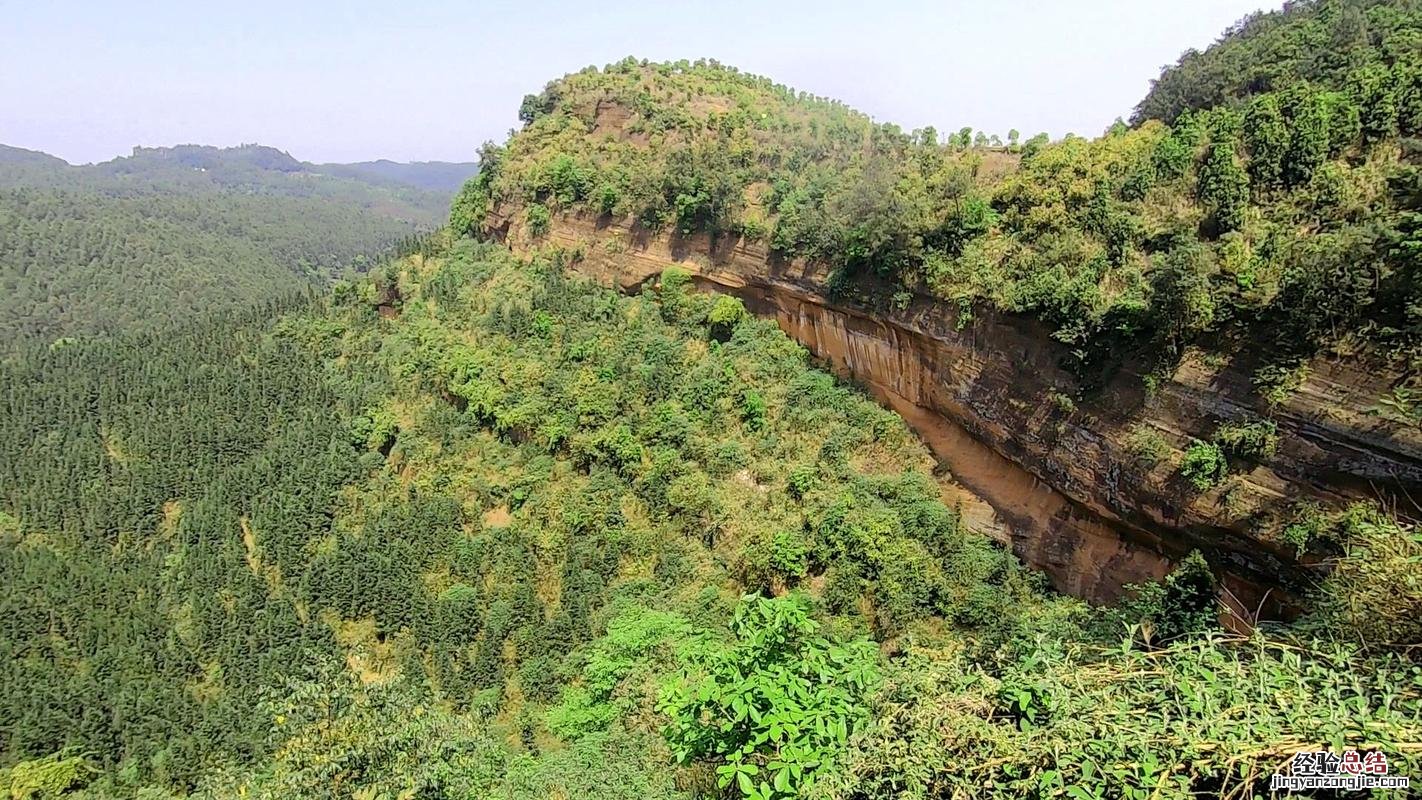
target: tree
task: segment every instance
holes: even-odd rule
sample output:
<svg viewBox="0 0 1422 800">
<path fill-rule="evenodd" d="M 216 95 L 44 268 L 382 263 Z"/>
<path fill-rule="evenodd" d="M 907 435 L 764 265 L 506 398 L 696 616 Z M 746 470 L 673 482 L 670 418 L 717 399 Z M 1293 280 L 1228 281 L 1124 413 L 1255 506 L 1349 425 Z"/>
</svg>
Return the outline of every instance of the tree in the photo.
<svg viewBox="0 0 1422 800">
<path fill-rule="evenodd" d="M 560 95 L 558 85 L 550 82 L 541 93 L 525 95 L 520 106 L 518 117 L 525 125 L 530 124 L 540 117 L 552 112 L 556 106 Z"/>
<path fill-rule="evenodd" d="M 1275 95 L 1269 94 L 1257 97 L 1252 101 L 1246 113 L 1243 129 L 1244 145 L 1249 154 L 1248 168 L 1254 188 L 1261 193 L 1281 187 L 1283 175 L 1284 160 L 1289 148 L 1289 132 Z"/>
<path fill-rule="evenodd" d="M 1329 152 L 1330 138 L 1328 114 L 1319 95 L 1295 89 L 1285 96 L 1285 109 L 1289 118 L 1289 126 L 1292 132 L 1287 157 L 1284 164 L 1284 180 L 1291 188 L 1307 184 L 1316 170 L 1326 161 Z"/>
<path fill-rule="evenodd" d="M 1031 156 L 1047 145 L 1050 141 L 1049 135 L 1045 132 L 1041 132 L 1028 139 L 1023 145 L 1023 152 L 1025 156 Z"/>
<path fill-rule="evenodd" d="M 1200 332 L 1207 330 L 1214 323 L 1216 311 L 1208 277 L 1212 269 L 1208 250 L 1196 241 L 1179 243 L 1166 254 L 1152 276 L 1152 299 L 1158 326 L 1167 346 L 1175 352 Z"/>
<path fill-rule="evenodd" d="M 1215 235 L 1237 230 L 1243 223 L 1249 197 L 1247 175 L 1238 163 L 1235 152 L 1235 139 L 1217 135 L 1212 138 L 1200 167 L 1198 180 L 1197 195 L 1209 212 Z"/>
<path fill-rule="evenodd" d="M 1372 66 L 1361 70 L 1354 76 L 1354 93 L 1359 103 L 1362 133 L 1366 142 L 1376 142 L 1391 137 L 1396 133 L 1398 117 L 1397 100 L 1393 85 L 1393 74 L 1382 66 Z"/>
</svg>

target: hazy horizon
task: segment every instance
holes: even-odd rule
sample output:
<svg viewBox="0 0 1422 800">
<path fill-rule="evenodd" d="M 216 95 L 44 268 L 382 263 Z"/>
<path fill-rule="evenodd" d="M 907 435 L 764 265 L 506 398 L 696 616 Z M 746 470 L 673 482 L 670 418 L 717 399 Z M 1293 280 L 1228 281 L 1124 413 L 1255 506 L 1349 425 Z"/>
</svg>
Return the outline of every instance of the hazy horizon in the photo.
<svg viewBox="0 0 1422 800">
<path fill-rule="evenodd" d="M 505 138 L 522 96 L 569 72 L 631 56 L 656 60 L 712 58 L 815 94 L 836 98 L 876 118 L 910 129 L 930 124 L 944 131 L 967 126 L 995 133 L 1097 134 L 1132 109 L 1162 67 L 1190 48 L 1203 49 L 1246 13 L 1280 4 L 1258 0 L 1202 0 L 1189 4 L 1151 0 L 1098 0 L 1060 4 L 1021 2 L 1010 12 L 961 2 L 885 4 L 868 17 L 843 4 L 790 2 L 768 10 L 749 3 L 627 4 L 614 8 L 555 2 L 487 3 L 474 12 L 449 2 L 279 4 L 264 0 L 240 6 L 157 2 L 141 8 L 88 8 L 73 2 L 24 4 L 0 0 L 7 21 L 0 40 L 0 143 L 49 153 L 81 165 L 129 154 L 134 146 L 264 144 L 309 162 L 398 161 L 473 161 L 480 142 Z"/>
</svg>

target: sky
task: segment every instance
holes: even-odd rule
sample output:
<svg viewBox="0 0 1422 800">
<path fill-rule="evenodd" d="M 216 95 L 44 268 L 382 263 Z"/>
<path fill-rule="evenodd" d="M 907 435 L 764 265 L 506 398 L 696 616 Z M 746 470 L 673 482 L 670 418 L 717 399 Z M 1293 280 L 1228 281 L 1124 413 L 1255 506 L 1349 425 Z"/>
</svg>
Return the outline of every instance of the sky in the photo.
<svg viewBox="0 0 1422 800">
<path fill-rule="evenodd" d="M 268 0 L 157 2 L 147 0 L 0 0 L 0 143 L 50 152 L 74 163 L 108 160 L 141 145 L 262 143 L 315 163 L 372 159 L 472 161 L 481 142 L 506 138 L 522 97 L 565 73 L 634 56 L 655 60 L 712 58 L 819 95 L 835 97 L 881 121 L 946 131 L 968 126 L 994 133 L 1100 134 L 1117 116 L 1127 117 L 1160 69 L 1187 49 L 1207 47 L 1230 24 L 1252 11 L 1279 7 L 1268 0 L 957 0 L 642 2 L 638 0 L 453 2 L 449 0 Z"/>
</svg>

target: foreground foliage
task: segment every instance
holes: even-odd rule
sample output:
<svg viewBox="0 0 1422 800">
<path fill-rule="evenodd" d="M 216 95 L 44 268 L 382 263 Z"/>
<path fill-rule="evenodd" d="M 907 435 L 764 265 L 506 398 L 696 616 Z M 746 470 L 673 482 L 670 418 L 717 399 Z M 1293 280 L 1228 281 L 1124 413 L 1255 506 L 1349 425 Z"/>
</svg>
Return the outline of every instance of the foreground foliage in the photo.
<svg viewBox="0 0 1422 800">
<path fill-rule="evenodd" d="M 736 639 L 730 650 L 716 650 L 699 659 L 688 686 L 675 686 L 663 697 L 663 707 L 672 719 L 665 734 L 679 763 L 709 762 L 716 765 L 718 789 L 734 787 L 751 800 L 798 796 L 813 789 L 815 776 L 831 764 L 865 716 L 864 696 L 877 680 L 877 648 L 865 641 L 844 646 L 817 636 L 819 626 L 793 603 L 755 599 L 738 607 L 730 627 Z"/>
</svg>

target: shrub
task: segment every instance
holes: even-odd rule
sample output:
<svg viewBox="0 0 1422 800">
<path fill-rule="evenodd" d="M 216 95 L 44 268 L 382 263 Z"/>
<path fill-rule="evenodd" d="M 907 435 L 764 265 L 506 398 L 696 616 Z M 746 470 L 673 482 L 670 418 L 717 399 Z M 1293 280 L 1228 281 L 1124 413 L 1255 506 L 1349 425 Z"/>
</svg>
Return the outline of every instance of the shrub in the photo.
<svg viewBox="0 0 1422 800">
<path fill-rule="evenodd" d="M 1248 423 L 1240 422 L 1231 422 L 1221 425 L 1214 434 L 1213 440 L 1227 455 L 1254 461 L 1268 460 L 1275 454 L 1279 440 L 1276 423 L 1269 420 L 1262 420 Z"/>
<path fill-rule="evenodd" d="M 1309 370 L 1306 364 L 1293 365 L 1285 364 L 1267 364 L 1256 370 L 1251 379 L 1252 386 L 1269 404 L 1275 406 L 1283 403 L 1299 388 L 1307 377 Z"/>
<path fill-rule="evenodd" d="M 827 609 L 833 614 L 850 614 L 858 611 L 858 603 L 865 593 L 866 585 L 859 565 L 852 563 L 844 563 L 831 568 L 826 572 L 822 599 Z"/>
<path fill-rule="evenodd" d="M 66 757 L 56 754 L 45 758 L 19 762 L 7 769 L 0 770 L 0 789 L 5 790 L 5 796 L 22 800 L 58 798 L 88 783 L 98 772 L 82 757 Z"/>
<path fill-rule="evenodd" d="M 797 500 L 803 499 L 818 483 L 817 470 L 813 465 L 800 464 L 791 469 L 787 479 L 787 491 L 791 497 Z"/>
<path fill-rule="evenodd" d="M 687 621 L 677 614 L 634 606 L 621 609 L 608 623 L 606 633 L 589 648 L 579 681 L 564 690 L 558 703 L 547 711 L 545 722 L 550 730 L 564 739 L 576 739 L 606 728 L 625 711 L 626 701 L 616 696 L 618 687 L 635 675 L 649 673 L 674 661 L 692 630 Z"/>
<path fill-rule="evenodd" d="M 576 434 L 573 439 L 572 451 L 575 461 L 585 468 L 600 463 L 624 472 L 640 464 L 644 452 L 641 443 L 626 425 L 605 426 L 593 432 Z"/>
<path fill-rule="evenodd" d="M 712 337 L 718 341 L 725 342 L 729 340 L 737 326 L 750 317 L 741 300 L 728 295 L 718 295 L 712 304 L 707 316 L 707 320 Z"/>
<path fill-rule="evenodd" d="M 593 178 L 591 170 L 583 167 L 572 157 L 566 154 L 561 154 L 556 157 L 548 168 L 547 183 L 559 205 L 563 207 L 568 207 L 586 198 L 590 191 Z"/>
<path fill-rule="evenodd" d="M 741 403 L 741 416 L 747 427 L 753 431 L 758 431 L 764 428 L 766 424 L 767 410 L 766 402 L 763 395 L 759 392 L 751 389 L 747 389 L 742 392 Z"/>
<path fill-rule="evenodd" d="M 1050 402 L 1055 409 L 1062 414 L 1068 416 L 1072 414 L 1076 411 L 1076 404 L 1072 397 L 1060 391 L 1053 390 L 1048 392 L 1048 397 Z"/>
<path fill-rule="evenodd" d="M 794 586 L 808 572 L 809 547 L 802 533 L 781 530 L 773 534 L 756 536 L 747 542 L 742 553 L 743 570 L 747 587 L 759 590 L 771 590 Z"/>
<path fill-rule="evenodd" d="M 1136 634 L 1148 645 L 1168 642 L 1218 628 L 1219 612 L 1218 587 L 1210 567 L 1199 551 L 1191 551 L 1162 582 L 1133 585 L 1126 587 L 1133 594 L 1112 613 L 1117 620 L 1135 628 Z"/>
<path fill-rule="evenodd" d="M 741 442 L 732 439 L 715 443 L 704 457 L 704 462 L 709 473 L 719 477 L 724 477 L 749 464 L 750 460 L 745 447 Z"/>
<path fill-rule="evenodd" d="M 678 477 L 671 482 L 666 491 L 668 507 L 681 522 L 684 531 L 698 535 L 702 541 L 712 542 L 719 533 L 724 522 L 725 512 L 723 505 L 706 475 L 700 472 L 692 472 Z"/>
<path fill-rule="evenodd" d="M 952 619 L 959 624 L 971 627 L 985 627 L 1004 618 L 1004 598 L 1000 587 L 984 583 L 971 587 L 951 609 Z"/>
<path fill-rule="evenodd" d="M 551 215 L 545 206 L 536 203 L 530 205 L 525 212 L 525 219 L 529 233 L 532 237 L 540 237 L 547 233 L 551 224 Z"/>
<path fill-rule="evenodd" d="M 924 618 L 933 612 L 936 600 L 943 591 L 944 577 L 938 561 L 930 555 L 921 543 L 908 539 L 901 539 L 886 545 L 881 567 L 873 591 L 876 621 L 879 630 L 889 634 L 897 633 L 912 621 Z"/>
<path fill-rule="evenodd" d="M 1145 424 L 1139 424 L 1133 428 L 1126 438 L 1126 448 L 1136 462 L 1148 467 L 1158 464 L 1170 451 L 1170 446 L 1158 431 Z"/>
<path fill-rule="evenodd" d="M 1422 581 L 1417 566 L 1422 560 L 1422 534 L 1414 527 L 1402 524 L 1373 506 L 1360 504 L 1349 509 L 1341 521 L 1345 550 L 1315 596 L 1315 606 L 1307 622 L 1324 635 L 1352 640 L 1364 647 L 1388 647 L 1415 648 L 1422 643 Z"/>
<path fill-rule="evenodd" d="M 1186 479 L 1197 491 L 1204 492 L 1213 488 L 1223 481 L 1227 474 L 1228 465 L 1225 454 L 1217 444 L 1195 439 L 1185 451 L 1179 470 L 1180 475 Z"/>
<path fill-rule="evenodd" d="M 672 719 L 664 732 L 676 759 L 683 765 L 698 761 L 714 766 L 718 788 L 759 800 L 781 800 L 808 794 L 818 773 L 830 767 L 866 715 L 865 698 L 877 682 L 877 647 L 868 641 L 838 642 L 823 636 L 803 605 L 794 599 L 769 599 L 753 596 L 745 598 L 734 613 L 731 642 L 709 646 L 664 696 L 659 708 Z"/>
<path fill-rule="evenodd" d="M 1316 503 L 1306 502 L 1299 505 L 1293 509 L 1289 520 L 1280 534 L 1284 542 L 1294 546 L 1297 555 L 1303 555 L 1312 543 L 1324 537 L 1332 526 L 1331 520 Z"/>
<path fill-rule="evenodd" d="M 615 185 L 608 183 L 603 183 L 598 186 L 593 195 L 597 210 L 604 214 L 612 214 L 617 211 L 621 198 L 621 193 Z"/>
<path fill-rule="evenodd" d="M 657 298 L 663 319 L 670 323 L 691 322 L 701 307 L 693 293 L 693 286 L 691 274 L 681 268 L 669 267 L 661 273 L 657 286 Z"/>
</svg>

